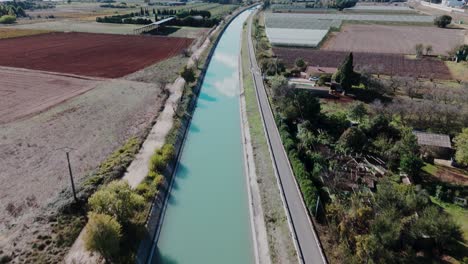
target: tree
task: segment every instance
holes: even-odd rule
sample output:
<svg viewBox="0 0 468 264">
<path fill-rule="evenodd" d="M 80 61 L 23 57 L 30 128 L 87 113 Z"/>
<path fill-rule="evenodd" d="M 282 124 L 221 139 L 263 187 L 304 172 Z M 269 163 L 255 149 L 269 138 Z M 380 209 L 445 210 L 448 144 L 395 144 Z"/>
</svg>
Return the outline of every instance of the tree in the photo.
<svg viewBox="0 0 468 264">
<path fill-rule="evenodd" d="M 345 8 L 349 8 L 355 6 L 357 2 L 357 0 L 337 0 L 335 3 L 335 7 L 341 11 L 342 10 Z"/>
<path fill-rule="evenodd" d="M 337 71 L 334 75 L 332 79 L 333 79 L 337 82 L 340 83 L 344 90 L 348 90 L 353 86 L 351 85 L 355 85 L 359 84 L 360 76 L 358 73 L 354 72 L 353 59 L 353 55 L 354 54 L 350 53 L 349 54 L 344 61 L 340 66 Z"/>
<path fill-rule="evenodd" d="M 185 83 L 191 83 L 195 81 L 195 74 L 192 68 L 190 67 L 185 66 L 182 71 L 181 74 L 182 78 L 187 82 Z"/>
<path fill-rule="evenodd" d="M 349 111 L 349 117 L 354 120 L 359 120 L 357 121 L 362 122 L 362 120 L 368 113 L 366 107 L 363 102 L 359 102 L 355 104 L 354 104 Z"/>
<path fill-rule="evenodd" d="M 126 181 L 113 181 L 108 185 L 100 189 L 91 196 L 88 201 L 90 207 L 93 212 L 101 214 L 106 214 L 115 217 L 119 223 L 125 224 L 130 222 L 135 216 L 144 206 L 144 198 L 141 196 L 133 192 Z"/>
<path fill-rule="evenodd" d="M 303 69 L 306 65 L 305 61 L 301 58 L 297 58 L 295 61 L 295 64 L 298 68 Z"/>
<path fill-rule="evenodd" d="M 400 169 L 404 172 L 411 176 L 417 176 L 423 165 L 424 164 L 422 160 L 417 156 L 413 154 L 406 154 L 401 157 L 400 164 Z"/>
<path fill-rule="evenodd" d="M 426 55 L 430 55 L 431 52 L 432 54 L 433 49 L 432 45 L 428 45 L 425 47 Z"/>
<path fill-rule="evenodd" d="M 417 58 L 421 58 L 423 54 L 424 47 L 423 44 L 420 43 L 415 45 L 415 50 L 416 56 Z"/>
<path fill-rule="evenodd" d="M 308 120 L 312 122 L 315 121 L 317 116 L 320 112 L 320 104 L 318 100 L 311 91 L 302 89 L 290 89 L 286 97 L 283 101 L 283 105 L 290 106 L 292 111 L 293 116 L 289 116 L 296 120 Z"/>
<path fill-rule="evenodd" d="M 455 157 L 457 162 L 464 165 L 468 165 L 468 128 L 464 128 L 461 133 L 456 136 L 454 140 L 456 151 Z"/>
<path fill-rule="evenodd" d="M 441 15 L 443 16 L 439 16 L 434 19 L 434 24 L 440 28 L 444 28 L 451 23 L 452 19 L 452 17 L 447 15 Z"/>
<path fill-rule="evenodd" d="M 84 238 L 85 246 L 88 250 L 95 251 L 99 252 L 106 260 L 109 264 L 109 260 L 116 256 L 119 251 L 119 244 L 122 237 L 121 230 L 121 226 L 116 219 L 111 216 L 104 214 L 100 214 L 91 212 L 88 217 L 89 219 L 87 224 Z"/>
<path fill-rule="evenodd" d="M 356 127 L 351 127 L 346 130 L 340 137 L 338 141 L 338 145 L 342 147 L 346 150 L 357 152 L 361 152 L 367 143 L 367 139 L 366 136 L 360 128 Z"/>
<path fill-rule="evenodd" d="M 430 237 L 435 243 L 435 248 L 437 249 L 439 254 L 442 254 L 462 240 L 462 234 L 460 228 L 451 217 L 434 206 L 429 206 L 422 211 L 411 229 L 411 235 L 416 238 Z"/>
<path fill-rule="evenodd" d="M 275 75 L 277 76 L 272 77 L 270 81 L 270 85 L 272 90 L 273 96 L 274 97 L 281 97 L 286 95 L 288 91 L 288 81 L 285 77 L 280 75 Z"/>
</svg>

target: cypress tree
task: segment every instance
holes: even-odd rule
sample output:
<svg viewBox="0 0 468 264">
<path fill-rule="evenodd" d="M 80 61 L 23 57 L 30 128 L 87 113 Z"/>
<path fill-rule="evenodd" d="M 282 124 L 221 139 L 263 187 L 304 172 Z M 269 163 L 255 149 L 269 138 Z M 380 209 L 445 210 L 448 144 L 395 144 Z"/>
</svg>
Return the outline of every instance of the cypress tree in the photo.
<svg viewBox="0 0 468 264">
<path fill-rule="evenodd" d="M 354 54 L 350 53 L 349 54 L 344 61 L 340 66 L 337 71 L 334 75 L 333 78 L 336 82 L 340 83 L 343 89 L 346 90 L 350 89 L 353 85 L 357 85 L 359 82 L 359 74 L 355 72 L 354 73 L 353 62 L 353 55 Z"/>
</svg>

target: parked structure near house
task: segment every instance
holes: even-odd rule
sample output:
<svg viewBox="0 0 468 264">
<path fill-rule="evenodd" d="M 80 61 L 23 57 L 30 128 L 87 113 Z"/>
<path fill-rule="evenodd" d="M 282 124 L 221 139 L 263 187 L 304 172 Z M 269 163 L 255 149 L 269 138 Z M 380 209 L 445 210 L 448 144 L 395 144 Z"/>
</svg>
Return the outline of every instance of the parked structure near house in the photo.
<svg viewBox="0 0 468 264">
<path fill-rule="evenodd" d="M 421 148 L 421 152 L 425 156 L 429 156 L 435 158 L 446 159 L 450 159 L 453 154 L 453 151 L 450 138 L 448 135 L 442 134 L 431 133 L 418 131 L 413 131 L 413 134 L 416 135 L 418 143 Z"/>
</svg>

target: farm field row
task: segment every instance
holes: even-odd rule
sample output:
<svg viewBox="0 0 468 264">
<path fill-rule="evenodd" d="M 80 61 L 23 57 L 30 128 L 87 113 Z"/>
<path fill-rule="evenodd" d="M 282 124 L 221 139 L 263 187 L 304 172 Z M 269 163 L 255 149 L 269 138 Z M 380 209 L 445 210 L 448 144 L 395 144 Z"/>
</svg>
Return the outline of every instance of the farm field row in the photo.
<svg viewBox="0 0 468 264">
<path fill-rule="evenodd" d="M 331 20 L 338 20 L 361 21 L 368 21 L 391 22 L 399 22 L 428 23 L 432 23 L 434 18 L 433 16 L 419 15 L 394 15 L 372 14 L 346 14 L 342 13 L 338 14 L 300 14 L 296 13 L 292 14 L 284 13 L 267 13 L 267 16 L 272 16 L 271 20 L 272 19 L 280 21 L 276 23 L 286 23 L 286 24 L 294 22 L 295 23 L 300 23 L 302 22 L 307 23 L 308 20 L 320 19 Z"/>
<path fill-rule="evenodd" d="M 293 18 L 287 19 L 283 18 L 280 14 L 271 13 L 267 13 L 265 17 L 266 28 L 280 28 L 303 29 L 318 29 L 327 30 L 331 27 L 337 28 L 341 25 L 342 21 L 340 20 L 327 19 L 323 20 L 315 19 L 297 19 Z"/>
<path fill-rule="evenodd" d="M 351 21 L 360 23 L 367 22 L 377 22 L 416 23 L 423 22 L 425 23 L 432 22 L 433 17 L 429 16 L 407 15 L 345 14 L 346 13 L 336 14 L 332 13 L 326 14 L 322 13 L 318 14 L 282 13 L 274 13 L 268 12 L 265 17 L 265 21 L 268 38 L 273 45 L 292 46 L 304 46 L 317 47 L 332 29 L 339 29 L 344 21 Z M 372 38 L 376 41 L 386 41 L 386 32 L 380 32 L 376 29 L 369 29 L 370 34 L 379 33 L 382 38 L 376 37 Z M 358 45 L 367 40 L 356 35 L 352 35 L 356 42 L 361 41 Z M 337 41 L 339 45 L 344 46 L 340 50 L 348 47 L 349 42 L 343 42 Z M 423 38 L 420 33 L 415 37 Z M 358 47 L 365 49 L 367 45 Z M 440 41 L 445 44 L 445 38 Z M 343 38 L 350 38 L 344 34 Z M 314 30 L 312 31 L 303 31 L 305 30 Z M 430 31 L 429 35 L 433 34 Z M 411 34 L 415 32 L 408 32 Z"/>
<path fill-rule="evenodd" d="M 302 29 L 275 28 L 267 28 L 266 33 L 269 39 L 271 44 L 277 46 L 292 46 L 315 47 L 319 45 L 324 37 L 328 34 L 328 30 Z"/>
<path fill-rule="evenodd" d="M 121 77 L 158 62 L 179 54 L 192 43 L 192 39 L 184 38 L 172 38 L 152 36 L 131 36 L 104 34 L 72 33 L 50 33 L 34 36 L 0 40 L 0 50 L 6 51 L 0 54 L 0 65 L 5 66 L 57 72 L 91 76 L 112 78 Z"/>
<path fill-rule="evenodd" d="M 99 23 L 92 21 L 86 21 L 64 20 L 54 20 L 50 21 L 47 21 L 35 23 L 25 24 L 16 25 L 10 28 L 14 29 L 33 30 L 46 30 L 62 32 L 82 32 L 89 33 L 112 34 L 132 34 L 134 29 L 141 27 L 141 25 L 123 24 Z"/>
<path fill-rule="evenodd" d="M 354 63 L 356 70 L 365 70 L 375 74 L 392 75 L 416 77 L 420 78 L 453 79 L 448 68 L 443 61 L 428 58 L 422 59 L 411 59 L 399 54 L 389 54 L 361 53 L 354 53 Z M 341 64 L 348 54 L 348 52 L 338 51 L 329 51 L 308 49 L 292 48 L 273 48 L 274 53 L 290 67 L 294 65 L 296 58 L 303 58 L 309 65 L 314 66 L 318 65 L 321 67 L 337 67 Z"/>
<path fill-rule="evenodd" d="M 431 54 L 446 55 L 456 47 L 462 44 L 464 39 L 464 31 L 456 29 L 443 29 L 435 27 L 419 26 L 399 26 L 377 25 L 365 25 L 352 24 L 343 26 L 341 31 L 337 33 L 333 33 L 332 37 L 322 46 L 322 49 L 329 50 L 360 52 L 389 53 L 406 54 L 415 54 L 415 45 L 420 43 L 426 46 L 432 46 L 432 50 Z"/>
</svg>

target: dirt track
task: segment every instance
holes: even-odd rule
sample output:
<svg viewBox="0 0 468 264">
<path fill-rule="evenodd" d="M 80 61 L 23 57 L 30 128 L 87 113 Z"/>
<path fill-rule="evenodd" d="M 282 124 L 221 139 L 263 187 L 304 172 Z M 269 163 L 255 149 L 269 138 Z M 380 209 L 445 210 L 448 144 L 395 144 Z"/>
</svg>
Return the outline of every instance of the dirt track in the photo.
<svg viewBox="0 0 468 264">
<path fill-rule="evenodd" d="M 0 40 L 0 65 L 14 67 L 90 76 L 114 78 L 129 74 L 155 63 L 179 54 L 192 43 L 193 39 L 167 37 L 100 34 L 80 33 L 51 33 L 39 35 Z"/>
<path fill-rule="evenodd" d="M 362 52 L 385 53 L 410 54 L 415 54 L 415 45 L 420 43 L 426 46 L 431 44 L 433 49 L 432 54 L 446 54 L 457 46 L 463 44 L 464 38 L 464 30 L 456 29 L 443 29 L 435 27 L 411 26 L 397 26 L 375 25 L 345 25 L 341 31 L 330 38 L 323 46 L 323 50 Z"/>
</svg>

